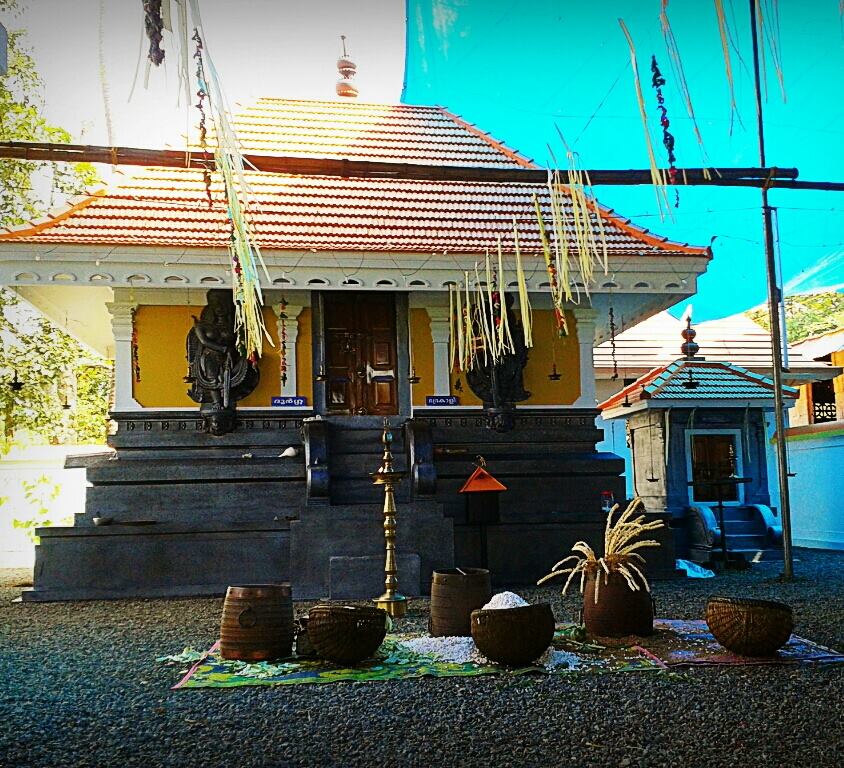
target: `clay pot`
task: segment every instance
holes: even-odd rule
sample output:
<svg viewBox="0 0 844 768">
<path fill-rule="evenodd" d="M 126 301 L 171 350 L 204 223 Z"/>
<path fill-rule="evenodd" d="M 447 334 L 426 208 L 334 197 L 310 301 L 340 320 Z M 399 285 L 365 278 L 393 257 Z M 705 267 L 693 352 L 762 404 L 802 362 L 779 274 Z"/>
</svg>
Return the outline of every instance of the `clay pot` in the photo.
<svg viewBox="0 0 844 768">
<path fill-rule="evenodd" d="M 589 635 L 607 637 L 621 637 L 629 635 L 647 636 L 653 634 L 653 602 L 640 577 L 634 574 L 636 582 L 640 585 L 640 589 L 635 591 L 630 588 L 624 576 L 616 572 L 612 572 L 608 575 L 602 570 L 597 573 L 588 573 L 585 581 L 583 600 L 583 622 Z M 595 600 L 595 577 L 601 578 L 597 604 Z"/>
</svg>

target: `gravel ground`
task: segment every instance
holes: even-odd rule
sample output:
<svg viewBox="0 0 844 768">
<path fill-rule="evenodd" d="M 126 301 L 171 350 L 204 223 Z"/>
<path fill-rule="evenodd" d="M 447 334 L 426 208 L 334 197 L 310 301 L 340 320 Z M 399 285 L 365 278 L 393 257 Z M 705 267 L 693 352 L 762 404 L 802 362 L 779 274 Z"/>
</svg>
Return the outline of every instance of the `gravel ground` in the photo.
<svg viewBox="0 0 844 768">
<path fill-rule="evenodd" d="M 679 675 L 635 674 L 423 680 L 294 687 L 170 691 L 179 669 L 155 663 L 156 656 L 180 651 L 185 646 L 208 647 L 216 637 L 222 600 L 144 600 L 30 605 L 12 604 L 26 572 L 0 570 L 0 766 L 146 766 L 486 766 L 669 766 L 673 768 L 730 766 L 841 766 L 844 758 L 844 667 L 692 669 Z M 779 564 L 763 564 L 711 580 L 659 582 L 654 589 L 660 615 L 701 618 L 707 595 L 714 593 L 780 599 L 794 606 L 799 634 L 844 649 L 844 554 L 800 551 L 795 583 L 778 584 Z M 521 591 L 529 600 L 552 599 L 558 620 L 573 616 L 577 602 L 548 588 Z M 423 627 L 427 621 L 425 600 L 413 601 L 406 626 Z"/>
</svg>

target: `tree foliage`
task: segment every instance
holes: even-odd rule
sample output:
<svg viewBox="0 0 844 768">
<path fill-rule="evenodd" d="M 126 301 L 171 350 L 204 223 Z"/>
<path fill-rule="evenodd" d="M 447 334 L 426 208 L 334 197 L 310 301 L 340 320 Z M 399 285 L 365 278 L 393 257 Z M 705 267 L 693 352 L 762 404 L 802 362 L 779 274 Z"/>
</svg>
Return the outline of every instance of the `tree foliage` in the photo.
<svg viewBox="0 0 844 768">
<path fill-rule="evenodd" d="M 815 336 L 844 328 L 844 293 L 831 291 L 787 296 L 785 300 L 786 321 L 789 344 L 793 344 Z M 747 312 L 749 317 L 767 330 L 770 330 L 768 311 L 766 305 Z"/>
<path fill-rule="evenodd" d="M 82 347 L 79 343 L 22 302 L 10 291 L 0 288 L 0 418 L 2 422 L 0 452 L 8 451 L 14 439 L 26 433 L 40 441 L 52 444 L 71 443 L 101 443 L 105 441 L 111 382 L 111 367 L 109 362 Z M 16 372 L 22 387 L 17 392 L 10 386 Z"/>
<path fill-rule="evenodd" d="M 73 137 L 65 129 L 51 124 L 43 117 L 43 83 L 38 73 L 34 59 L 24 45 L 25 31 L 10 29 L 8 44 L 8 72 L 0 78 L 0 141 L 16 141 L 70 143 Z M 87 163 L 35 163 L 31 161 L 4 159 L 0 161 L 0 227 L 21 224 L 44 213 L 45 207 L 37 190 L 37 179 L 44 178 L 51 184 L 53 192 L 65 196 L 81 193 L 98 179 L 93 166 Z M 0 12 L 15 12 L 19 5 L 16 0 L 0 0 Z"/>
</svg>

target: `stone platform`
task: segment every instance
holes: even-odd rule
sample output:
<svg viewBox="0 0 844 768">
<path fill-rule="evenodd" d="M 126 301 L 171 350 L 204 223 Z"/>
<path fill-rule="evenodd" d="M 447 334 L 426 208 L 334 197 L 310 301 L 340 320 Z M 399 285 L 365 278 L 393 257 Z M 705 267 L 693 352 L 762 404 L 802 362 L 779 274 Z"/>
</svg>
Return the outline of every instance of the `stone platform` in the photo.
<svg viewBox="0 0 844 768">
<path fill-rule="evenodd" d="M 114 413 L 119 428 L 111 440 L 113 455 L 68 461 L 74 466 L 85 466 L 90 484 L 85 511 L 72 527 L 40 529 L 33 589 L 23 594 L 26 601 L 223 594 L 228 584 L 290 581 L 296 599 L 357 599 L 373 597 L 373 584 L 383 582 L 383 489 L 373 486 L 370 475 L 381 463 L 380 420 L 369 417 L 310 418 L 310 413 L 275 410 L 241 411 L 235 432 L 218 438 L 202 432 L 198 411 L 157 411 Z M 623 462 L 618 456 L 594 451 L 602 432 L 594 427 L 595 411 L 587 409 L 518 409 L 514 430 L 502 434 L 488 430 L 482 410 L 422 410 L 402 424 L 395 416 L 393 448 L 396 468 L 408 474 L 396 487 L 400 588 L 408 595 L 427 594 L 434 570 L 458 565 L 490 567 L 496 585 L 533 584 L 580 539 L 600 545 L 603 534 L 602 490 L 624 499 Z M 467 513 L 467 497 L 457 492 L 483 454 L 489 471 L 509 488 L 500 495 L 498 517 L 481 525 Z M 292 445 L 299 455 L 284 459 L 279 455 Z M 673 548 L 660 556 L 673 566 Z"/>
</svg>

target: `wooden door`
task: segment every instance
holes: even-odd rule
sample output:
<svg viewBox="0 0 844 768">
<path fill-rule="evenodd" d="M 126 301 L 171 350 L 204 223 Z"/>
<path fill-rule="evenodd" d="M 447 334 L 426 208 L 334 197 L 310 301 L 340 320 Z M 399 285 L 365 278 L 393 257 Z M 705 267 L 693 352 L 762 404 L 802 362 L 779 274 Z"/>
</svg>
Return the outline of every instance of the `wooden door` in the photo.
<svg viewBox="0 0 844 768">
<path fill-rule="evenodd" d="M 326 364 L 326 403 L 329 412 L 341 414 L 370 415 L 392 415 L 398 413 L 397 380 L 396 317 L 394 297 L 387 293 L 323 293 Z"/>
</svg>

